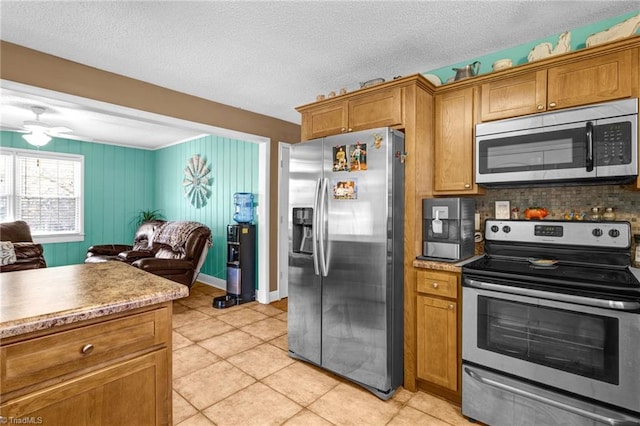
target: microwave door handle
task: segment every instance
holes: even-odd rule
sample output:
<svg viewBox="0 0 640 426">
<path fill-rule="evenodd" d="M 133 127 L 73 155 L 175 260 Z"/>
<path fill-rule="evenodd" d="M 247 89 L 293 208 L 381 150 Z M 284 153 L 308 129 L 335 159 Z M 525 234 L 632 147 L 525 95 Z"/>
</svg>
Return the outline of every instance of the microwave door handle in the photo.
<svg viewBox="0 0 640 426">
<path fill-rule="evenodd" d="M 587 145 L 586 172 L 592 172 L 594 168 L 594 151 L 593 126 L 593 122 L 586 122 L 586 139 Z"/>
</svg>

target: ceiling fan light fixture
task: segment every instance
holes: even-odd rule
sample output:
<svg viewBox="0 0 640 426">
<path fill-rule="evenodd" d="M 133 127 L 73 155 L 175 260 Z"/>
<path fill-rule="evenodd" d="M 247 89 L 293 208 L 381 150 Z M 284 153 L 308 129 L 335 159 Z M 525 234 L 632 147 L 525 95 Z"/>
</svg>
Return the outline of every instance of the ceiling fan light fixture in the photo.
<svg viewBox="0 0 640 426">
<path fill-rule="evenodd" d="M 30 134 L 26 134 L 22 136 L 26 141 L 32 145 L 39 147 L 46 145 L 52 138 L 46 134 L 42 132 L 33 132 Z"/>
</svg>

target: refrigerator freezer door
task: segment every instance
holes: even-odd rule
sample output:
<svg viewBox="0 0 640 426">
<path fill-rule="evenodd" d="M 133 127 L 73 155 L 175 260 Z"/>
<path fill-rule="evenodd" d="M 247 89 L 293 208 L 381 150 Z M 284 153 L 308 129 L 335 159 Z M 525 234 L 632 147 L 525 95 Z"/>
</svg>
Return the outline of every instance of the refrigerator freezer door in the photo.
<svg viewBox="0 0 640 426">
<path fill-rule="evenodd" d="M 391 386 L 389 350 L 392 343 L 390 324 L 393 278 L 391 263 L 392 243 L 391 236 L 393 215 L 404 216 L 401 208 L 394 212 L 394 201 L 402 207 L 403 199 L 395 200 L 392 191 L 392 162 L 399 162 L 394 156 L 395 152 L 389 130 L 385 128 L 353 133 L 326 138 L 324 148 L 324 175 L 328 180 L 326 238 L 327 275 L 323 281 L 322 304 L 322 366 L 328 369 L 374 389 L 389 390 Z M 344 147 L 347 153 L 348 171 L 336 166 L 339 147 Z"/>
<path fill-rule="evenodd" d="M 299 250 L 299 247 L 293 247 L 294 227 L 293 223 L 294 209 L 312 213 L 312 219 L 304 222 L 308 229 L 302 230 L 315 242 L 317 234 L 317 226 L 318 213 L 317 209 L 319 185 L 322 177 L 322 139 L 293 145 L 290 156 L 289 229 L 289 266 L 288 342 L 289 350 L 294 356 L 305 359 L 317 364 L 321 364 L 321 298 L 322 278 L 317 272 L 317 245 L 309 250 Z"/>
</svg>

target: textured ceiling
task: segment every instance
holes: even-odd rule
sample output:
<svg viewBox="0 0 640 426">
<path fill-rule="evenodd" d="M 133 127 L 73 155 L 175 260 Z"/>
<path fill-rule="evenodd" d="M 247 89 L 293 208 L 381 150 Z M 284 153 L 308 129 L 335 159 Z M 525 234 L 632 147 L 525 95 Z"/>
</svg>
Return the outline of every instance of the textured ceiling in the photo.
<svg viewBox="0 0 640 426">
<path fill-rule="evenodd" d="M 640 2 L 636 1 L 261 1 L 100 1 L 2 1 L 0 5 L 0 37 L 4 40 L 81 63 L 229 105 L 296 123 L 301 122 L 295 107 L 315 100 L 316 95 L 343 88 L 354 91 L 362 81 L 424 72 L 637 10 Z"/>
</svg>

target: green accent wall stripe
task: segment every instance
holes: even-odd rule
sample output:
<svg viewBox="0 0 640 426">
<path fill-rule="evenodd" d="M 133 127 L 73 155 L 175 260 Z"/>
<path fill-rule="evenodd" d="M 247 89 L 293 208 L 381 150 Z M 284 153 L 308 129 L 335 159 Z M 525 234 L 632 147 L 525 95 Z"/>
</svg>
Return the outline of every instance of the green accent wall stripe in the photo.
<svg viewBox="0 0 640 426">
<path fill-rule="evenodd" d="M 167 219 L 178 220 L 193 220 L 206 224 L 212 231 L 213 243 L 201 272 L 222 279 L 226 279 L 226 262 L 227 258 L 226 231 L 227 225 L 234 224 L 233 217 L 234 209 L 233 194 L 237 192 L 250 192 L 256 194 L 258 190 L 258 144 L 215 136 L 206 136 L 156 151 L 157 178 L 156 183 L 156 203 L 154 208 L 159 209 Z M 189 159 L 197 154 L 204 158 L 211 172 L 211 195 L 206 205 L 200 208 L 193 207 L 184 195 L 182 184 L 185 168 Z"/>
<path fill-rule="evenodd" d="M 528 63 L 528 54 L 537 45 L 544 42 L 548 42 L 555 46 L 557 46 L 559 34 L 555 34 L 547 37 L 517 46 L 453 64 L 437 69 L 422 73 L 425 74 L 434 74 L 445 84 L 448 79 L 455 76 L 455 72 L 451 68 L 459 68 L 476 61 L 480 61 L 481 65 L 479 75 L 486 74 L 492 72 L 492 64 L 499 59 L 511 59 L 514 66 Z M 571 35 L 570 46 L 572 51 L 578 50 L 584 48 L 586 40 L 592 34 L 603 31 L 640 13 L 640 10 L 584 26 L 576 29 L 565 29 L 562 31 L 570 31 Z M 517 31 L 516 27 L 507 30 Z M 489 51 L 491 47 L 486 48 Z M 640 29 L 636 32 L 640 33 Z"/>
<path fill-rule="evenodd" d="M 54 137 L 50 143 L 39 150 L 44 151 L 84 155 L 85 164 L 84 178 L 85 196 L 84 225 L 85 229 L 85 240 L 80 242 L 44 244 L 44 253 L 48 266 L 58 266 L 83 263 L 87 249 L 90 245 L 114 243 L 131 244 L 135 227 L 131 220 L 138 211 L 154 206 L 154 197 L 155 153 L 150 151 Z M 0 145 L 4 147 L 36 150 L 24 140 L 19 133 L 2 131 L 0 135 Z"/>
<path fill-rule="evenodd" d="M 210 227 L 212 231 L 214 244 L 202 269 L 202 273 L 226 280 L 226 226 L 233 223 L 233 194 L 237 192 L 250 192 L 256 194 L 258 190 L 258 160 L 259 148 L 257 144 L 238 140 L 214 136 L 206 136 L 155 151 L 124 147 L 59 138 L 55 138 L 39 150 L 54 152 L 80 154 L 84 156 L 85 166 L 85 210 L 84 214 L 85 238 L 83 242 L 44 244 L 45 258 L 49 267 L 83 263 L 88 246 L 113 243 L 131 244 L 135 228 L 134 218 L 140 210 L 160 210 L 167 220 L 191 220 L 200 222 Z M 205 206 L 198 208 L 192 206 L 184 195 L 182 182 L 187 161 L 196 153 L 204 157 L 211 171 L 211 196 Z M 2 131 L 0 135 L 0 145 L 4 147 L 36 150 L 21 137 L 21 133 Z"/>
</svg>

